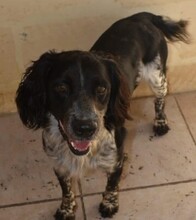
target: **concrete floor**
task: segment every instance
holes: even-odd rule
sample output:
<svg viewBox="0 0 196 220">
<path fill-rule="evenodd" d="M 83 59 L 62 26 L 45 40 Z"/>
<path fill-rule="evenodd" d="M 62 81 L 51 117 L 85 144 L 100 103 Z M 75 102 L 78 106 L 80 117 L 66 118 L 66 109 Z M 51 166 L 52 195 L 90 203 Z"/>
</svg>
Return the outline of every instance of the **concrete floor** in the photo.
<svg viewBox="0 0 196 220">
<path fill-rule="evenodd" d="M 128 135 L 126 141 L 126 151 L 129 156 L 125 164 L 125 168 L 120 185 L 120 209 L 113 219 L 118 220 L 196 220 L 196 112 L 196 92 L 167 96 L 166 111 L 171 129 L 169 133 L 162 137 L 154 137 L 152 130 L 152 123 L 154 115 L 153 98 L 137 99 L 132 102 L 132 115 L 134 120 L 126 124 L 128 131 Z M 16 114 L 5 115 L 0 117 L 0 220 L 53 220 L 53 215 L 60 204 L 61 191 L 52 169 L 52 162 L 47 157 L 42 149 L 41 138 L 41 131 L 33 132 L 24 128 Z M 76 188 L 78 207 L 76 220 L 90 220 L 101 219 L 98 211 L 98 207 L 105 184 L 106 179 L 104 174 L 98 171 L 85 177 L 76 184 Z"/>
</svg>

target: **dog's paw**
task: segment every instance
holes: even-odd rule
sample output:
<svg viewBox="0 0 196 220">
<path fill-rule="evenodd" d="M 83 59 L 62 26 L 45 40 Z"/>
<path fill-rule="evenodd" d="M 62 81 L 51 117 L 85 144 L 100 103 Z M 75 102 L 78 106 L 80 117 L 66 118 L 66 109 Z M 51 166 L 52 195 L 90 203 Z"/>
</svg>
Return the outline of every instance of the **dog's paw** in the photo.
<svg viewBox="0 0 196 220">
<path fill-rule="evenodd" d="M 55 217 L 54 215 L 55 219 L 56 220 L 75 220 L 75 213 L 73 212 L 68 211 L 59 209 L 56 211 Z"/>
<path fill-rule="evenodd" d="M 101 203 L 100 202 L 99 211 L 100 212 L 102 217 L 106 218 L 107 217 L 111 218 L 114 214 L 118 212 L 119 205 L 118 200 L 118 193 L 117 191 L 111 192 L 105 192 L 103 195 L 103 199 Z"/>
<path fill-rule="evenodd" d="M 156 134 L 154 135 L 161 136 L 167 133 L 170 129 L 167 123 L 167 120 L 161 119 L 162 120 L 155 119 L 153 129 L 154 133 Z"/>
</svg>

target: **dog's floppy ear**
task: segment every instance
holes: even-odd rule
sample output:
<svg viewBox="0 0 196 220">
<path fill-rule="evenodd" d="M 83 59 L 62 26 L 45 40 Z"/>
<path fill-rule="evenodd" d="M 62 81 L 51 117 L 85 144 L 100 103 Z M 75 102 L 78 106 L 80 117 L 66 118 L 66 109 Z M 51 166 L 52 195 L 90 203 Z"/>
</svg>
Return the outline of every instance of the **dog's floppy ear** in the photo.
<svg viewBox="0 0 196 220">
<path fill-rule="evenodd" d="M 113 60 L 108 59 L 104 61 L 107 69 L 111 84 L 111 89 L 110 98 L 107 111 L 106 114 L 106 126 L 109 128 L 115 127 L 122 126 L 125 120 L 126 119 L 130 120 L 131 118 L 129 114 L 130 102 L 130 91 L 128 83 L 125 77 L 121 72 L 117 65 Z"/>
<path fill-rule="evenodd" d="M 47 52 L 42 55 L 37 61 L 34 61 L 32 65 L 26 70 L 20 83 L 18 89 L 16 93 L 16 102 L 19 114 L 22 121 L 25 126 L 32 129 L 37 129 L 45 125 L 47 121 L 46 90 L 45 86 L 46 78 L 51 68 L 54 58 L 57 54 L 54 52 Z"/>
</svg>

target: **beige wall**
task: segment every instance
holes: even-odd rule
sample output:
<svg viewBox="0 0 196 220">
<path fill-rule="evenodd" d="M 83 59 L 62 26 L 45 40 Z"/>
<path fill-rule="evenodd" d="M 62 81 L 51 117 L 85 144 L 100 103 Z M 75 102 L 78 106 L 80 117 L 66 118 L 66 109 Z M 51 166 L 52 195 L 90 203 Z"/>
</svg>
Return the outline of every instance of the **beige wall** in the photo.
<svg viewBox="0 0 196 220">
<path fill-rule="evenodd" d="M 196 35 L 196 0 L 139 0 L 16 0 L 0 0 L 0 112 L 5 112 L 16 111 L 14 100 L 15 92 L 18 84 L 25 69 L 29 64 L 31 60 L 37 59 L 43 52 L 52 49 L 59 51 L 64 50 L 79 49 L 88 50 L 92 44 L 97 38 L 110 24 L 116 20 L 140 11 L 146 11 L 169 16 L 175 19 L 181 18 L 190 20 L 189 31 L 192 36 L 192 44 L 187 46 L 183 44 L 178 43 L 170 47 L 169 64 L 169 88 L 171 93 L 178 92 L 188 91 L 196 89 L 196 43 L 194 38 Z M 142 87 L 137 91 L 136 96 L 142 96 L 150 94 L 147 87 Z"/>
</svg>

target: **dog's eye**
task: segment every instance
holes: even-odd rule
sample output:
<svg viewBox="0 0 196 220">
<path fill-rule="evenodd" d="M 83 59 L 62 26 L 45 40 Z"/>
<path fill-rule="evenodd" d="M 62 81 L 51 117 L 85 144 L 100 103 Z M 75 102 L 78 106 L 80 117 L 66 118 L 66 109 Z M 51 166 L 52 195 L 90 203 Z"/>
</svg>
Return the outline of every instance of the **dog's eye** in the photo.
<svg viewBox="0 0 196 220">
<path fill-rule="evenodd" d="M 99 95 L 104 95 L 106 92 L 106 88 L 101 86 L 98 86 L 96 89 L 96 93 Z"/>
<path fill-rule="evenodd" d="M 58 93 L 62 93 L 67 94 L 69 93 L 69 86 L 65 84 L 61 85 L 59 85 L 55 87 L 55 89 Z"/>
</svg>

